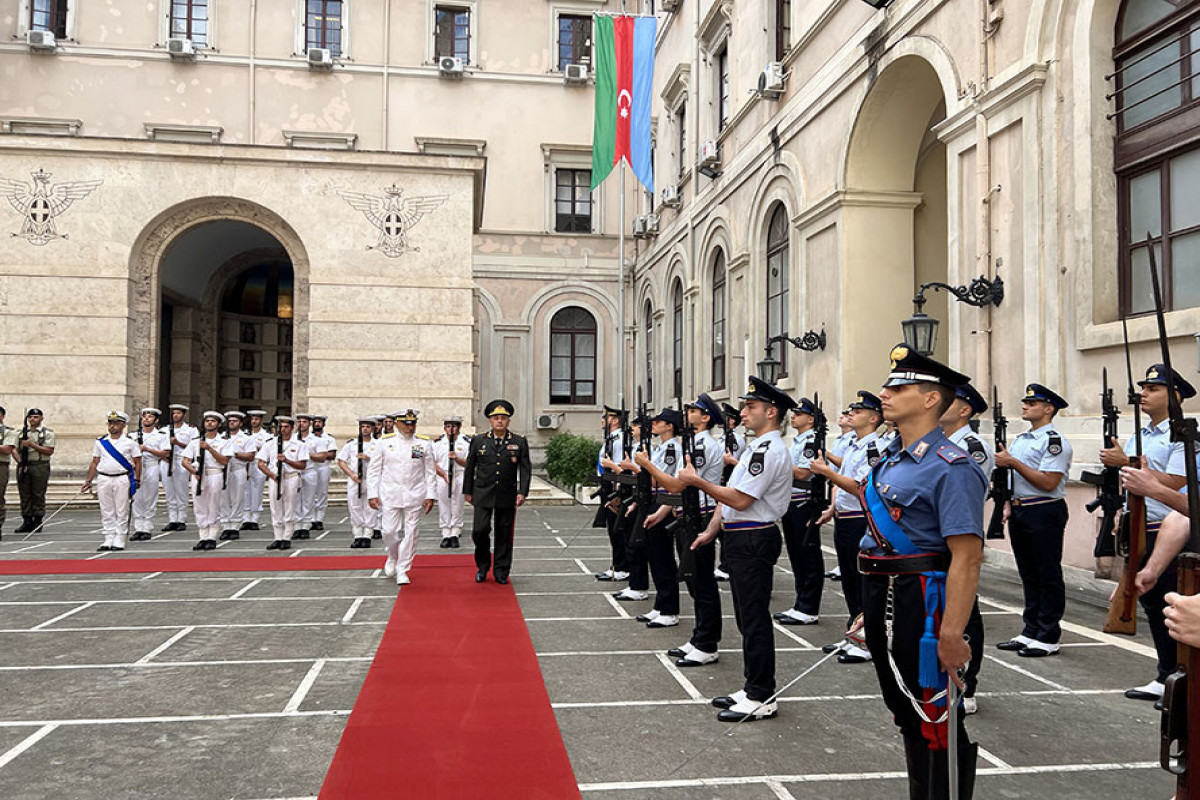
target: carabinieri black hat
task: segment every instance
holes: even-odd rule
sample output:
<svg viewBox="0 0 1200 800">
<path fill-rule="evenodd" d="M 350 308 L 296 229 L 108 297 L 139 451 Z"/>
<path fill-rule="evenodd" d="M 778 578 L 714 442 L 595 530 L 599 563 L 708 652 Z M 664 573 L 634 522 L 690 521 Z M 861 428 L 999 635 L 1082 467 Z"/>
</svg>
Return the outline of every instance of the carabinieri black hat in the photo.
<svg viewBox="0 0 1200 800">
<path fill-rule="evenodd" d="M 905 344 L 898 344 L 890 351 L 891 369 L 883 388 L 919 383 L 932 383 L 954 388 L 969 382 L 969 378 L 929 357 L 917 352 Z"/>
<path fill-rule="evenodd" d="M 724 414 L 727 419 L 736 423 L 740 421 L 740 413 L 739 409 L 734 407 L 728 403 L 723 403 L 721 407 Z"/>
<path fill-rule="evenodd" d="M 609 405 L 605 404 L 603 408 L 604 408 L 604 416 L 620 416 L 625 413 L 623 410 Z"/>
<path fill-rule="evenodd" d="M 1197 395 L 1194 387 L 1179 375 L 1177 371 L 1168 368 L 1162 364 L 1154 364 L 1147 371 L 1145 380 L 1137 382 L 1139 386 L 1152 385 L 1168 386 L 1168 372 L 1174 387 L 1179 393 L 1182 399 L 1187 399 Z"/>
<path fill-rule="evenodd" d="M 985 399 L 979 393 L 969 382 L 955 388 L 956 396 L 968 404 L 971 408 L 973 415 L 981 414 L 987 410 L 989 406 Z"/>
<path fill-rule="evenodd" d="M 1067 401 L 1057 394 L 1040 384 L 1032 383 L 1027 385 L 1026 390 L 1026 394 L 1022 401 L 1040 401 L 1049 403 L 1055 408 L 1060 410 L 1068 407 Z"/>
<path fill-rule="evenodd" d="M 795 403 L 788 394 L 756 376 L 750 376 L 746 394 L 739 396 L 740 400 L 758 400 L 775 406 L 783 411 L 787 411 L 794 407 Z"/>
</svg>

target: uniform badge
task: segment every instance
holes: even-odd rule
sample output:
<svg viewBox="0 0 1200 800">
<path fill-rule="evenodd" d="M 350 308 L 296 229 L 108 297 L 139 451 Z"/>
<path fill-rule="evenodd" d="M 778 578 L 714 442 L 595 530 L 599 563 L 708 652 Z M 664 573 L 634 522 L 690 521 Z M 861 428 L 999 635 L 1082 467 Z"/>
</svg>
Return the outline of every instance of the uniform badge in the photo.
<svg viewBox="0 0 1200 800">
<path fill-rule="evenodd" d="M 413 445 L 411 452 L 411 457 L 415 459 L 419 459 L 424 457 L 424 450 L 423 446 L 419 445 Z"/>
<path fill-rule="evenodd" d="M 665 450 L 664 457 L 664 463 L 668 466 L 673 466 L 676 461 L 675 449 L 671 447 Z"/>
<path fill-rule="evenodd" d="M 965 454 L 960 450 L 954 447 L 943 446 L 938 449 L 937 453 L 942 459 L 948 463 L 953 464 L 966 458 Z"/>
<path fill-rule="evenodd" d="M 891 368 L 894 371 L 897 367 L 897 363 L 902 360 L 908 357 L 909 351 L 907 347 L 903 345 L 898 345 L 890 352 Z"/>
<path fill-rule="evenodd" d="M 919 458 L 923 456 L 927 451 L 929 446 L 928 443 L 929 442 L 921 441 L 914 450 L 914 455 Z"/>
<path fill-rule="evenodd" d="M 1056 456 L 1061 454 L 1062 448 L 1060 444 L 1050 443 L 1047 449 L 1050 454 Z"/>
<path fill-rule="evenodd" d="M 765 450 L 760 450 L 753 453 L 747 468 L 749 474 L 756 477 L 763 472 L 765 464 Z"/>
<path fill-rule="evenodd" d="M 981 465 L 985 463 L 986 459 L 986 454 L 982 449 L 971 452 L 971 456 L 976 463 Z"/>
<path fill-rule="evenodd" d="M 692 456 L 692 465 L 697 468 L 703 467 L 706 462 L 706 455 L 702 452 L 694 452 Z"/>
<path fill-rule="evenodd" d="M 902 509 L 898 507 L 894 507 L 890 509 L 889 513 L 891 517 L 894 521 L 899 521 L 902 513 Z"/>
</svg>

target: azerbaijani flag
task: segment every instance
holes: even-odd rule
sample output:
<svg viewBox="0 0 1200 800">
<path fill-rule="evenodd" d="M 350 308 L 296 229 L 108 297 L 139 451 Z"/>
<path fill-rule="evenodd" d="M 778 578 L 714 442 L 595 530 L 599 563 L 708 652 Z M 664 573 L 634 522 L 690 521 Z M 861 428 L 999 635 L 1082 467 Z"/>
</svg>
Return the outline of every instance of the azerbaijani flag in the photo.
<svg viewBox="0 0 1200 800">
<path fill-rule="evenodd" d="M 595 104 L 592 180 L 593 190 L 606 178 L 616 164 L 625 159 L 642 185 L 653 194 L 655 188 L 651 163 L 651 106 L 654 53 L 657 19 L 652 16 L 618 16 L 598 15 L 594 18 Z"/>
</svg>

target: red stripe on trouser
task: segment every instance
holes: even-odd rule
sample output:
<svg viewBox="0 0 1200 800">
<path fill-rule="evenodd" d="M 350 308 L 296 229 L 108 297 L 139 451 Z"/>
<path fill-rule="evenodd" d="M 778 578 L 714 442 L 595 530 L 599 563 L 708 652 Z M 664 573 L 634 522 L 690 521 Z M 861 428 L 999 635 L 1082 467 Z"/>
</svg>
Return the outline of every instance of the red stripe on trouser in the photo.
<svg viewBox="0 0 1200 800">
<path fill-rule="evenodd" d="M 956 721 L 953 714 L 948 714 L 945 722 L 940 723 L 921 721 L 922 733 L 931 750 L 946 750 L 948 746 L 948 724 Z M 936 720 L 942 713 L 941 707 L 929 702 L 941 689 L 922 689 L 921 698 L 925 701 L 923 710 L 926 716 Z M 934 628 L 935 636 L 940 632 L 941 612 L 935 615 Z M 921 575 L 920 579 L 923 598 L 927 590 L 927 576 Z"/>
<path fill-rule="evenodd" d="M 633 59 L 633 44 L 635 19 L 631 17 L 619 17 L 613 20 L 617 101 L 616 130 L 613 164 L 618 163 L 622 157 L 631 162 L 631 138 Z"/>
</svg>

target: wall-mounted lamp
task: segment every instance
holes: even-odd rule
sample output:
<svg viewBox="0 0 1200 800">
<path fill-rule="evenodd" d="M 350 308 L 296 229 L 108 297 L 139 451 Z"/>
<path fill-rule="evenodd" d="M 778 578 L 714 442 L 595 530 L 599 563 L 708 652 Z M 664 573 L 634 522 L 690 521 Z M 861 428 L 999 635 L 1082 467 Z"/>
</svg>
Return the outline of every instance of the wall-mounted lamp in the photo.
<svg viewBox="0 0 1200 800">
<path fill-rule="evenodd" d="M 827 341 L 825 332 L 823 328 L 819 333 L 811 330 L 799 337 L 790 337 L 779 335 L 769 338 L 765 347 L 765 357 L 757 363 L 759 377 L 765 381 L 772 384 L 776 382 L 781 362 L 773 356 L 773 349 L 776 342 L 788 342 L 798 349 L 809 352 L 825 349 Z"/>
<path fill-rule="evenodd" d="M 959 301 L 975 307 L 1000 306 L 1004 296 L 1004 287 L 1002 278 L 998 276 L 991 281 L 981 276 L 972 280 L 969 285 L 956 287 L 942 282 L 931 282 L 921 285 L 913 299 L 914 309 L 913 315 L 901 323 L 905 343 L 914 350 L 926 356 L 932 355 L 936 346 L 938 320 L 923 313 L 923 307 L 926 302 L 925 293 L 928 289 L 942 289 L 950 293 Z"/>
</svg>

